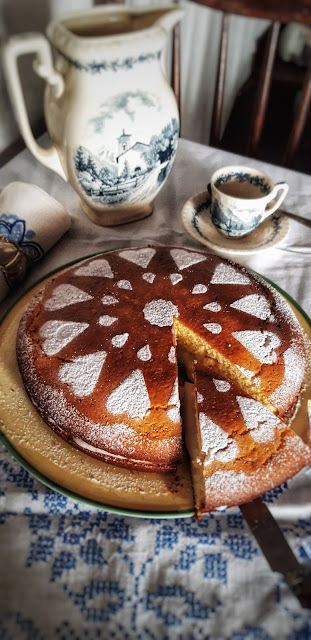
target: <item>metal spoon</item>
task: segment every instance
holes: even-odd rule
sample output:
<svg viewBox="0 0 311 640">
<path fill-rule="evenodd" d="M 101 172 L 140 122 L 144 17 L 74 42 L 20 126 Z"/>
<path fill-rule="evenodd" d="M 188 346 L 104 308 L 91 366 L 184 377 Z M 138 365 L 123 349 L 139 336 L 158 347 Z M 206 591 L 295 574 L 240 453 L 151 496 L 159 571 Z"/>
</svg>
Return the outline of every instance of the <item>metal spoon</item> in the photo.
<svg viewBox="0 0 311 640">
<path fill-rule="evenodd" d="M 293 219 L 294 220 L 306 226 L 311 227 L 311 220 L 308 219 L 291 212 L 287 211 L 284 209 L 280 208 L 274 213 L 280 212 L 281 214 Z"/>
</svg>

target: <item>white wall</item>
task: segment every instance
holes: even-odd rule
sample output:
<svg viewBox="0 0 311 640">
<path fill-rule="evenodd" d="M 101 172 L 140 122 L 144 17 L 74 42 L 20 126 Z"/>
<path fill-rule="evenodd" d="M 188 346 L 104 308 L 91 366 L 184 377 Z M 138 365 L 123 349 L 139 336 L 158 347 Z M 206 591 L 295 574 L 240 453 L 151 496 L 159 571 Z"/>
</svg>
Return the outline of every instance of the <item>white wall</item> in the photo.
<svg viewBox="0 0 311 640">
<path fill-rule="evenodd" d="M 181 25 L 182 58 L 181 60 L 182 136 L 199 142 L 208 143 L 214 89 L 217 67 L 217 57 L 220 35 L 221 13 L 185 0 L 182 3 L 186 12 Z M 0 40 L 12 34 L 28 31 L 44 31 L 50 19 L 65 12 L 89 7 L 93 4 L 92 0 L 0 0 Z M 229 34 L 229 50 L 224 109 L 224 123 L 228 116 L 237 92 L 246 79 L 250 71 L 252 55 L 256 47 L 256 41 L 269 24 L 265 21 L 232 16 Z M 27 56 L 20 63 L 22 80 L 31 123 L 36 123 L 42 115 L 42 106 L 43 82 L 32 72 L 32 59 Z M 19 137 L 4 83 L 2 68 L 0 74 L 0 152 Z M 151 4 L 148 0 L 128 0 L 128 4 Z"/>
<path fill-rule="evenodd" d="M 66 11 L 77 10 L 93 6 L 92 0 L 0 0 L 0 42 L 11 35 L 31 31 L 38 31 L 44 33 L 46 26 L 50 19 Z M 32 70 L 32 57 L 26 56 L 20 59 L 19 69 L 27 107 L 31 123 L 35 124 L 43 117 L 43 97 L 44 83 Z M 0 153 L 20 136 L 14 117 L 6 88 L 1 63 L 0 70 Z"/>
</svg>

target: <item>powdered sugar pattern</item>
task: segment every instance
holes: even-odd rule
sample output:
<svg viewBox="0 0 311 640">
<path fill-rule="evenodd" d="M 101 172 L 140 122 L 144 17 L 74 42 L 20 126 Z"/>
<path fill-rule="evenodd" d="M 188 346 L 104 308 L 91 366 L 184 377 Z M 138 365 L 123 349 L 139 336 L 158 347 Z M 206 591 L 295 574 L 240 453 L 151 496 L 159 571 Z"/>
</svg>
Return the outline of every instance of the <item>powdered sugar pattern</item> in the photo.
<svg viewBox="0 0 311 640">
<path fill-rule="evenodd" d="M 145 361 L 149 361 L 152 357 L 152 356 L 149 344 L 146 345 L 137 351 L 137 355 L 140 360 Z"/>
<path fill-rule="evenodd" d="M 98 352 L 75 358 L 72 362 L 64 364 L 59 370 L 59 378 L 61 382 L 71 385 L 74 394 L 79 397 L 83 397 L 91 394 L 95 387 L 107 355 L 106 351 L 98 351 Z"/>
<path fill-rule="evenodd" d="M 177 265 L 178 269 L 182 270 L 202 261 L 206 260 L 205 256 L 201 254 L 193 252 L 194 251 L 189 252 L 183 249 L 172 249 L 170 252 L 173 259 Z"/>
<path fill-rule="evenodd" d="M 204 399 L 204 397 L 201 393 L 197 392 L 197 403 L 202 403 Z"/>
<path fill-rule="evenodd" d="M 206 323 L 202 325 L 209 331 L 214 334 L 219 334 L 222 330 L 222 328 L 220 324 L 216 323 Z"/>
<path fill-rule="evenodd" d="M 102 277 L 113 278 L 114 276 L 109 263 L 106 259 L 98 259 L 91 262 L 86 265 L 83 265 L 74 271 L 75 275 L 82 276 L 87 276 Z"/>
<path fill-rule="evenodd" d="M 143 374 L 141 370 L 137 369 L 128 377 L 111 393 L 107 399 L 106 404 L 108 411 L 114 415 L 126 413 L 133 419 L 143 419 L 151 405 L 148 392 Z"/>
<path fill-rule="evenodd" d="M 176 351 L 175 347 L 172 346 L 168 354 L 168 358 L 169 362 L 174 363 L 176 363 Z"/>
<path fill-rule="evenodd" d="M 283 353 L 285 369 L 284 374 L 284 379 L 281 385 L 270 395 L 270 399 L 276 407 L 282 407 L 287 400 L 289 391 L 292 395 L 299 393 L 300 387 L 304 374 L 304 366 L 302 357 L 292 346 Z"/>
<path fill-rule="evenodd" d="M 157 250 L 148 247 L 136 250 L 125 250 L 118 253 L 123 258 L 143 268 L 146 268 Z"/>
<path fill-rule="evenodd" d="M 221 306 L 219 303 L 215 302 L 210 302 L 212 303 L 209 303 L 204 306 L 203 307 L 204 310 L 208 310 L 216 313 L 220 311 L 221 311 Z"/>
<path fill-rule="evenodd" d="M 215 460 L 225 463 L 229 462 L 235 459 L 237 456 L 239 452 L 239 447 L 236 441 L 235 441 L 230 438 L 228 438 L 228 443 L 227 447 L 216 452 L 214 455 Z"/>
<path fill-rule="evenodd" d="M 63 308 L 73 304 L 80 303 L 93 298 L 93 297 L 82 290 L 72 285 L 68 284 L 61 284 L 54 289 L 51 297 L 44 304 L 45 308 L 50 311 L 51 311 Z"/>
<path fill-rule="evenodd" d="M 156 325 L 162 327 L 167 326 L 171 326 L 173 322 L 173 317 L 178 317 L 179 313 L 177 307 L 170 301 L 161 299 L 157 300 L 154 300 L 146 304 L 143 310 L 144 318 L 149 321 L 151 325 Z"/>
<path fill-rule="evenodd" d="M 102 315 L 104 316 L 100 316 L 98 320 L 98 324 L 101 326 L 107 326 L 105 327 L 111 326 L 114 322 L 118 320 L 118 318 L 116 317 L 111 316 L 107 315 Z"/>
<path fill-rule="evenodd" d="M 250 283 L 250 279 L 247 275 L 240 272 L 229 264 L 221 263 L 216 266 L 214 273 L 211 280 L 211 284 L 241 284 L 245 285 Z"/>
<path fill-rule="evenodd" d="M 129 335 L 128 333 L 122 333 L 124 334 L 119 334 L 114 336 L 111 340 L 112 345 L 119 348 L 123 347 L 126 342 L 127 342 Z"/>
<path fill-rule="evenodd" d="M 245 483 L 250 480 L 244 472 L 240 471 L 237 473 L 232 470 L 218 470 L 209 477 L 211 478 L 206 478 L 205 485 L 207 494 L 210 488 L 211 489 L 220 493 L 222 497 L 226 499 L 230 495 L 230 502 L 232 494 L 238 495 L 239 493 L 243 494 Z"/>
<path fill-rule="evenodd" d="M 275 428 L 282 428 L 282 422 L 264 406 L 259 402 L 251 398 L 243 396 L 237 396 L 237 400 L 246 425 L 250 432 L 250 434 L 255 441 L 260 442 L 265 442 L 272 441 L 274 438 Z"/>
<path fill-rule="evenodd" d="M 142 278 L 146 281 L 150 283 L 154 283 L 153 282 L 156 276 L 156 274 L 149 272 L 142 274 Z"/>
<path fill-rule="evenodd" d="M 131 290 L 132 290 L 132 286 L 130 282 L 128 280 L 122 279 L 117 282 L 117 286 L 122 289 Z"/>
<path fill-rule="evenodd" d="M 179 281 L 183 280 L 183 279 L 182 275 L 177 273 L 172 273 L 174 274 L 170 274 L 169 278 L 170 278 L 172 285 L 174 285 L 178 283 Z"/>
<path fill-rule="evenodd" d="M 180 407 L 179 393 L 178 384 L 178 379 L 176 379 L 173 385 L 168 403 L 169 405 L 172 404 L 176 405 L 176 406 Z"/>
<path fill-rule="evenodd" d="M 213 379 L 213 382 L 216 389 L 220 392 L 227 392 L 231 387 L 230 383 L 228 381 L 219 379 Z"/>
<path fill-rule="evenodd" d="M 199 422 L 202 445 L 202 450 L 205 454 L 204 464 L 210 464 L 213 460 L 217 459 L 222 462 L 227 462 L 235 458 L 238 452 L 238 446 L 228 435 L 228 434 L 215 423 L 204 413 L 200 411 L 199 416 Z"/>
<path fill-rule="evenodd" d="M 89 324 L 85 323 L 66 321 L 50 320 L 43 324 L 39 332 L 40 336 L 45 339 L 42 345 L 42 349 L 47 356 L 55 355 L 57 353 L 87 328 L 88 328 Z"/>
<path fill-rule="evenodd" d="M 235 365 L 248 379 L 252 379 L 254 377 L 255 373 L 250 370 L 239 365 Z"/>
<path fill-rule="evenodd" d="M 253 356 L 263 364 L 271 364 L 275 363 L 277 359 L 277 353 L 273 350 L 280 346 L 281 342 L 280 338 L 275 333 L 268 331 L 256 331 L 247 330 L 234 332 L 232 334 Z"/>
<path fill-rule="evenodd" d="M 230 306 L 233 308 L 261 319 L 265 320 L 270 319 L 274 319 L 271 313 L 270 306 L 264 296 L 257 294 L 252 294 L 244 297 L 234 302 Z"/>
<path fill-rule="evenodd" d="M 109 295 L 104 295 L 101 300 L 102 304 L 107 305 L 113 305 L 118 303 L 118 299 L 113 296 Z"/>
<path fill-rule="evenodd" d="M 169 409 L 168 409 L 166 413 L 170 420 L 173 422 L 178 424 L 180 421 L 180 413 L 178 407 L 177 408 L 176 406 Z"/>
<path fill-rule="evenodd" d="M 207 289 L 207 286 L 203 284 L 197 284 L 193 287 L 192 292 L 194 294 L 201 294 L 206 293 Z"/>
</svg>

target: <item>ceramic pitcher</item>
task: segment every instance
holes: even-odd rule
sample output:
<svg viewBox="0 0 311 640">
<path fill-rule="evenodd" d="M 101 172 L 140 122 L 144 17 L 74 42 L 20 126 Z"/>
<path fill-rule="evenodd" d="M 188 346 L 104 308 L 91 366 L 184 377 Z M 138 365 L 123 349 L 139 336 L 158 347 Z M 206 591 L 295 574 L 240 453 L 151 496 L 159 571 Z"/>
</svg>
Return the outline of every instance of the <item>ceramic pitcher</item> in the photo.
<svg viewBox="0 0 311 640">
<path fill-rule="evenodd" d="M 48 24 L 47 31 L 49 41 L 41 34 L 29 33 L 12 37 L 4 47 L 4 66 L 9 92 L 19 126 L 26 144 L 37 159 L 69 182 L 78 194 L 84 211 L 96 223 L 105 226 L 119 224 L 144 217 L 151 212 L 153 199 L 167 178 L 175 156 L 179 132 L 179 120 L 176 100 L 165 75 L 164 58 L 168 36 L 183 14 L 183 10 L 176 5 L 162 5 L 143 7 L 130 7 L 122 5 L 103 5 L 88 10 L 64 15 Z M 44 108 L 47 127 L 52 143 L 47 150 L 35 141 L 30 127 L 17 68 L 18 56 L 35 52 L 34 71 L 46 81 Z M 55 47 L 55 66 L 52 58 L 50 42 Z"/>
</svg>

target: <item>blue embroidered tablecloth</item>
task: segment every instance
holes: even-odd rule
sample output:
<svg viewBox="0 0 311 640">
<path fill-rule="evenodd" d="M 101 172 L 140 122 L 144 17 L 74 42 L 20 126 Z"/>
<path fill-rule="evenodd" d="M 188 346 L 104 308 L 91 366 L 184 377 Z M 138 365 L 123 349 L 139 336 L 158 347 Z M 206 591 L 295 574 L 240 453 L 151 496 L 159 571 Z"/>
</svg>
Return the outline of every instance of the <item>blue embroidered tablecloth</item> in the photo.
<svg viewBox="0 0 311 640">
<path fill-rule="evenodd" d="M 91 639 L 97 638 L 173 640 L 201 639 L 208 640 L 309 640 L 311 636 L 311 614 L 301 607 L 280 575 L 271 571 L 238 508 L 208 514 L 199 522 L 190 517 L 156 519 L 131 517 L 100 510 L 56 492 L 32 477 L 4 447 L 0 445 L 0 640 Z M 171 175 L 156 200 L 153 215 L 142 221 L 116 228 L 99 228 L 88 221 L 70 187 L 37 163 L 26 150 L 0 170 L 0 187 L 15 179 L 36 183 L 62 202 L 73 218 L 72 229 L 29 274 L 27 281 L 14 295 L 19 295 L 38 278 L 71 259 L 116 247 L 132 246 L 141 241 L 201 247 L 183 229 L 180 218 L 181 206 L 195 193 L 204 190 L 212 172 L 221 165 L 248 164 L 265 171 L 276 181 L 287 180 L 290 186 L 288 208 L 307 217 L 311 193 L 311 177 L 271 166 L 182 140 Z M 292 220 L 288 237 L 276 248 L 250 256 L 242 256 L 238 261 L 260 272 L 287 291 L 305 310 L 310 312 L 310 284 L 311 280 L 310 229 Z M 265 499 L 300 562 L 311 567 L 311 477 L 303 470 L 297 477 L 267 494 Z M 3 312 L 14 299 L 12 295 L 2 306 Z"/>
</svg>

